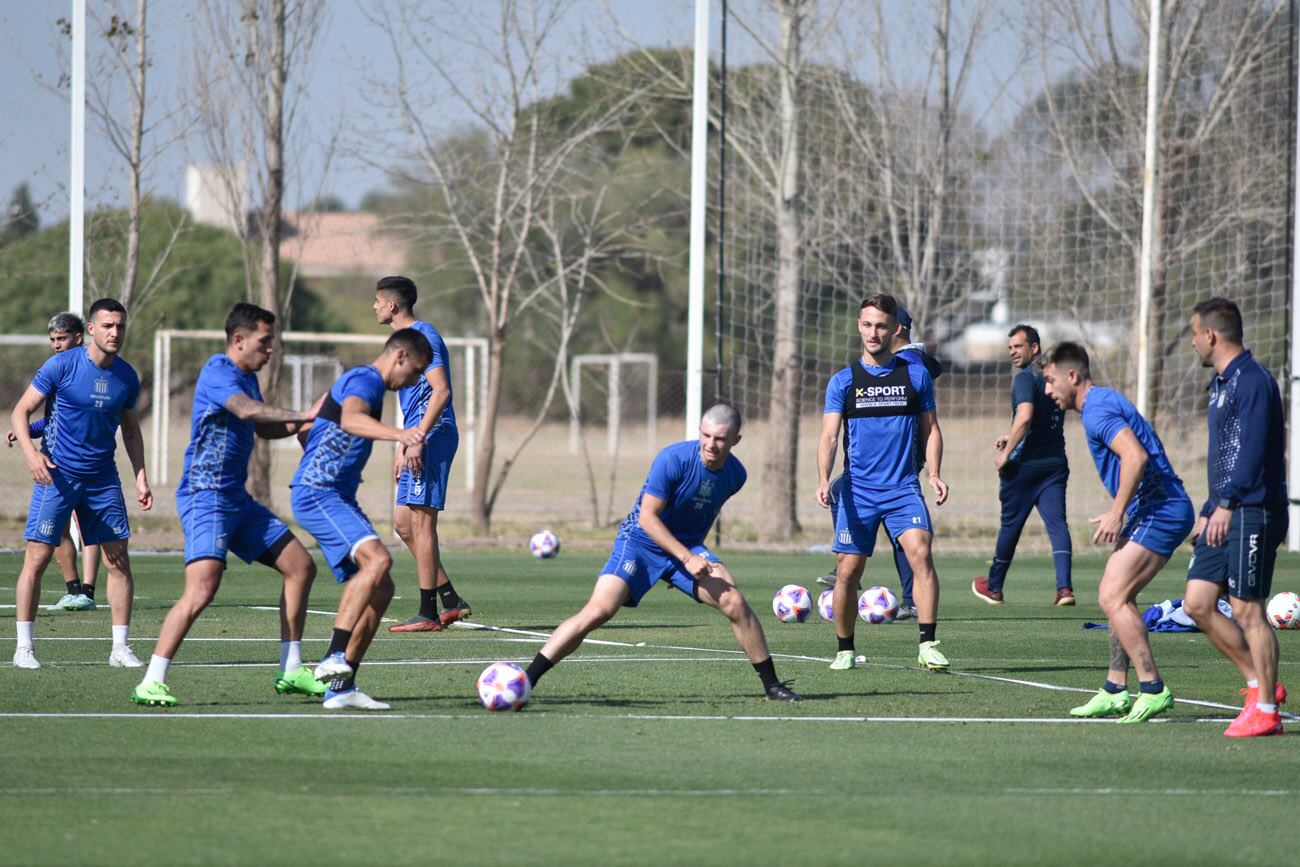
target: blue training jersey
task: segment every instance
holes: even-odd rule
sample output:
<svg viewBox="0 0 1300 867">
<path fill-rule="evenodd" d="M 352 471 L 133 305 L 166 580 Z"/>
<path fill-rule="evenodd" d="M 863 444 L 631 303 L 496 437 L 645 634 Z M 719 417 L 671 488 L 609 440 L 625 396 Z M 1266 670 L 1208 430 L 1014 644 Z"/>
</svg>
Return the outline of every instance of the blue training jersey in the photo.
<svg viewBox="0 0 1300 867">
<path fill-rule="evenodd" d="M 836 373 L 827 385 L 824 412 L 841 414 L 844 418 L 845 477 L 852 491 L 887 491 L 917 484 L 918 414 L 936 411 L 933 380 L 923 364 L 910 363 L 896 356 L 885 366 L 868 365 L 860 360 Z M 892 382 L 902 376 L 895 371 L 900 362 L 906 365 L 906 376 L 913 394 L 905 395 L 906 385 L 891 384 L 854 386 L 854 370 L 859 369 L 859 380 L 874 378 Z M 854 409 L 866 410 L 868 401 L 879 408 L 880 415 L 853 416 Z M 846 397 L 851 405 L 846 407 Z"/>
<path fill-rule="evenodd" d="M 32 385 L 54 403 L 53 417 L 58 418 L 52 434 L 48 426 L 45 432 L 45 449 L 56 466 L 64 473 L 81 478 L 109 475 L 117 478 L 114 454 L 122 410 L 135 408 L 140 389 L 138 376 L 130 364 L 115 355 L 107 367 L 101 368 L 92 361 L 86 347 L 76 347 L 51 356 L 36 373 Z"/>
<path fill-rule="evenodd" d="M 617 538 L 628 539 L 654 550 L 662 550 L 638 525 L 642 498 L 646 493 L 664 500 L 665 504 L 659 516 L 672 535 L 688 548 L 703 543 L 723 504 L 743 487 L 748 475 L 741 462 L 730 453 L 721 469 L 711 471 L 702 461 L 698 440 L 689 440 L 667 446 L 657 454 L 634 505 L 620 527 Z"/>
<path fill-rule="evenodd" d="M 1214 377 L 1209 387 L 1207 418 L 1209 432 L 1207 458 L 1208 498 L 1200 514 L 1209 516 L 1223 499 L 1237 499 L 1241 505 L 1282 508 L 1287 505 L 1285 420 L 1279 386 L 1269 371 L 1247 349 L 1231 361 L 1222 374 Z"/>
<path fill-rule="evenodd" d="M 1124 428 L 1130 429 L 1149 456 L 1137 491 L 1127 510 L 1129 514 L 1185 494 L 1181 481 L 1173 469 L 1162 444 L 1153 428 L 1124 395 L 1115 390 L 1094 385 L 1087 392 L 1081 414 L 1088 444 L 1103 485 L 1112 497 L 1117 493 L 1120 476 L 1120 458 L 1108 447 Z"/>
<path fill-rule="evenodd" d="M 196 385 L 191 416 L 191 439 L 184 456 L 184 467 L 177 493 L 205 490 L 241 493 L 246 482 L 249 461 L 254 445 L 255 423 L 239 419 L 225 408 L 225 404 L 233 396 L 241 394 L 260 402 L 262 398 L 257 377 L 254 373 L 242 370 L 224 352 L 211 357 L 202 369 Z"/>
<path fill-rule="evenodd" d="M 399 404 L 402 410 L 404 427 L 418 426 L 427 410 L 431 394 L 431 388 L 426 378 L 422 376 L 414 384 L 398 391 Z M 429 323 L 417 320 L 410 326 L 426 337 L 432 350 L 432 359 L 425 369 L 425 373 L 440 367 L 445 369 L 449 388 L 451 387 L 451 371 L 449 355 L 445 342 L 439 332 Z M 454 430 L 456 424 L 452 396 L 449 397 L 440 417 L 430 431 L 449 428 Z"/>
<path fill-rule="evenodd" d="M 1067 462 L 1063 429 L 1065 412 L 1046 394 L 1044 380 L 1040 369 L 1034 363 L 1018 372 L 1013 382 L 1012 395 L 1012 418 L 1021 403 L 1030 403 L 1034 409 L 1028 430 L 1008 459 L 1023 465 L 1030 466 L 1063 465 Z"/>
<path fill-rule="evenodd" d="M 290 485 L 332 489 L 349 498 L 354 498 L 361 479 L 361 473 L 371 454 L 373 441 L 344 431 L 339 425 L 342 405 L 348 397 L 359 397 L 367 403 L 370 416 L 380 419 L 386 387 L 378 370 L 370 365 L 348 370 L 336 381 L 310 430 L 302 459 Z"/>
</svg>

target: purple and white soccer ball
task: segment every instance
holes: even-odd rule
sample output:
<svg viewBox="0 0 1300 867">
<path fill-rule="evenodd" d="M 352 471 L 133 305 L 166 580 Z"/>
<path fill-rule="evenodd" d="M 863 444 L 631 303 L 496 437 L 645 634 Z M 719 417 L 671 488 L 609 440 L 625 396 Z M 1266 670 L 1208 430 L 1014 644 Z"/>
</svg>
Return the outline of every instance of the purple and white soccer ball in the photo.
<svg viewBox="0 0 1300 867">
<path fill-rule="evenodd" d="M 899 601 L 896 595 L 888 588 L 881 586 L 875 586 L 869 588 L 861 594 L 858 604 L 859 617 L 867 623 L 876 624 L 891 623 L 897 615 L 899 607 Z"/>
<path fill-rule="evenodd" d="M 804 622 L 811 612 L 811 599 L 807 589 L 798 585 L 791 584 L 781 587 L 772 601 L 773 612 L 780 621 L 788 623 L 795 622 Z"/>
<path fill-rule="evenodd" d="M 834 620 L 833 601 L 834 588 L 827 588 L 820 593 L 817 606 L 819 613 L 823 620 L 830 622 Z"/>
<path fill-rule="evenodd" d="M 551 530 L 543 530 L 533 535 L 530 540 L 529 545 L 530 554 L 541 559 L 547 559 L 555 557 L 560 551 L 560 540 Z"/>
<path fill-rule="evenodd" d="M 478 678 L 476 686 L 479 697 L 485 708 L 490 711 L 519 711 L 527 704 L 531 693 L 531 688 L 525 672 L 518 665 L 507 662 L 496 662 L 486 668 Z"/>
</svg>

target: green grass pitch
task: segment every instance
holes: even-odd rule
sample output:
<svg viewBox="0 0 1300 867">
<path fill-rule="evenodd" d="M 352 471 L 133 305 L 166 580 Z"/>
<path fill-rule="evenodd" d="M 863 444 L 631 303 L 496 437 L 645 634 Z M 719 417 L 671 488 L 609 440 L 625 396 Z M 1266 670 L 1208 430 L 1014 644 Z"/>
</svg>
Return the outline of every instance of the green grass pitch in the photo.
<svg viewBox="0 0 1300 867">
<path fill-rule="evenodd" d="M 833 629 L 816 618 L 798 626 L 776 623 L 769 601 L 780 584 L 797 581 L 814 593 L 828 556 L 722 552 L 764 624 L 781 675 L 807 697 L 799 706 L 769 704 L 721 616 L 668 589 L 656 588 L 637 609 L 629 609 L 548 675 L 523 714 L 490 715 L 477 704 L 473 681 L 488 661 L 531 659 L 542 639 L 525 634 L 457 628 L 437 635 L 380 636 L 361 671 L 361 687 L 394 705 L 389 714 L 327 713 L 307 699 L 274 695 L 277 581 L 262 567 L 237 566 L 179 654 L 169 681 L 182 706 L 170 711 L 138 708 L 127 697 L 141 673 L 108 668 L 108 612 L 44 614 L 37 621 L 38 673 L 0 667 L 0 864 L 408 863 L 501 864 L 848 864 L 1283 863 L 1295 856 L 1290 827 L 1300 805 L 1300 719 L 1281 737 L 1234 743 L 1221 735 L 1239 700 L 1237 675 L 1200 635 L 1154 635 L 1155 655 L 1176 696 L 1211 705 L 1177 704 L 1163 721 L 1132 727 L 1067 721 L 1066 710 L 1099 685 L 1106 659 L 1105 633 L 1080 628 L 1101 616 L 1094 602 L 1101 558 L 1076 559 L 1077 608 L 1053 609 L 1049 560 L 1019 559 L 1011 572 L 1004 609 L 983 605 L 967 589 L 983 563 L 975 558 L 942 557 L 940 636 L 955 673 L 933 674 L 915 668 L 916 625 L 858 626 L 858 648 L 868 666 L 832 674 Z M 477 624 L 544 633 L 584 602 L 602 556 L 575 552 L 541 563 L 524 554 L 451 551 L 446 558 L 459 590 L 473 603 Z M 133 646 L 146 660 L 162 618 L 180 588 L 179 558 L 138 556 Z M 339 588 L 323 573 L 313 592 L 304 656 L 314 662 L 326 646 Z M 398 552 L 393 618 L 413 613 L 416 596 L 412 561 Z M 1183 555 L 1144 594 L 1144 603 L 1182 595 Z M 1280 633 L 1283 679 L 1299 689 L 1300 632 Z M 1300 557 L 1282 556 L 1274 589 L 1300 590 Z M 0 615 L 11 619 L 17 556 L 5 555 Z M 876 561 L 864 583 L 895 584 L 891 564 Z M 62 589 L 52 569 L 42 599 L 52 603 Z M 2 623 L 0 653 L 13 652 L 12 627 Z"/>
</svg>

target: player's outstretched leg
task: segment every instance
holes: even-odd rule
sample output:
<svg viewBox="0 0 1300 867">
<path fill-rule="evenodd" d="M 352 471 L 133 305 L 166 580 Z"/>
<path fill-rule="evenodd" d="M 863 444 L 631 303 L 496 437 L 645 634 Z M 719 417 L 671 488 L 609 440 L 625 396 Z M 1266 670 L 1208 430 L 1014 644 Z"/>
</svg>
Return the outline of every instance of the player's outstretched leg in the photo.
<svg viewBox="0 0 1300 867">
<path fill-rule="evenodd" d="M 1226 737 L 1249 737 L 1282 734 L 1283 728 L 1277 706 L 1286 699 L 1286 690 L 1277 680 L 1279 650 L 1276 637 L 1266 618 L 1264 598 L 1245 599 L 1229 596 L 1235 623 L 1239 624 L 1248 645 L 1257 676 L 1253 706 L 1248 686 L 1246 706 L 1241 715 L 1225 732 Z M 1260 695 L 1267 696 L 1274 696 L 1274 702 L 1260 701 Z"/>
<path fill-rule="evenodd" d="M 190 628 L 216 595 L 225 565 L 223 561 L 215 558 L 203 558 L 188 563 L 185 568 L 185 585 L 182 595 L 169 611 L 164 620 L 144 678 L 132 691 L 131 700 L 135 703 L 154 706 L 175 706 L 177 702 L 167 683 L 170 664 Z"/>
<path fill-rule="evenodd" d="M 327 655 L 315 669 L 315 678 L 330 685 L 323 706 L 329 709 L 346 708 L 372 710 L 388 709 L 389 705 L 376 701 L 358 690 L 355 684 L 355 674 L 394 591 L 390 575 L 392 558 L 376 537 L 360 542 L 352 556 L 358 570 L 346 582 Z"/>
<path fill-rule="evenodd" d="M 866 555 L 839 553 L 838 558 L 836 583 L 832 599 L 836 627 L 837 647 L 836 657 L 829 667 L 833 670 L 847 670 L 855 667 L 856 654 L 854 640 L 855 625 L 857 616 L 857 598 L 860 588 L 860 581 L 867 559 Z"/>
<path fill-rule="evenodd" d="M 37 669 L 41 667 L 34 654 L 33 637 L 34 622 L 38 607 L 41 578 L 54 555 L 54 546 L 40 542 L 28 540 L 24 560 L 16 586 L 16 648 L 13 658 L 13 666 L 23 669 Z"/>
<path fill-rule="evenodd" d="M 767 646 L 762 626 L 736 585 L 734 579 L 722 563 L 713 563 L 710 572 L 696 581 L 696 595 L 699 600 L 719 610 L 731 623 L 737 642 L 753 666 L 761 681 L 766 697 L 770 700 L 796 702 L 801 701 L 801 697 L 777 678 L 773 661 Z"/>
<path fill-rule="evenodd" d="M 939 642 L 936 637 L 939 596 L 939 585 L 931 554 L 932 534 L 922 529 L 912 529 L 901 533 L 898 538 L 899 545 L 906 553 L 914 571 L 914 588 L 917 605 L 917 620 L 919 629 L 918 664 L 924 668 L 935 671 L 946 671 L 950 665 L 949 661 L 938 649 Z"/>
<path fill-rule="evenodd" d="M 325 694 L 326 686 L 315 678 L 312 669 L 303 664 L 301 647 L 310 590 L 316 574 L 316 566 L 310 555 L 298 539 L 292 539 L 274 559 L 274 568 L 282 574 L 284 579 L 280 602 L 280 645 L 279 664 L 274 683 L 274 690 L 280 694 L 297 694 L 319 697 Z"/>
<path fill-rule="evenodd" d="M 1099 605 L 1107 615 L 1112 633 L 1138 674 L 1140 693 L 1128 713 L 1117 721 L 1127 724 L 1144 722 L 1172 707 L 1174 697 L 1161 678 L 1150 647 L 1146 627 L 1136 605 L 1137 595 L 1163 567 L 1168 558 L 1129 540 L 1122 544 L 1108 559 L 1098 591 Z M 1111 669 L 1115 668 L 1118 656 L 1113 649 Z M 1108 675 L 1108 681 L 1115 674 L 1113 670 Z"/>
<path fill-rule="evenodd" d="M 578 647 L 589 633 L 610 620 L 630 597 L 629 584 L 618 576 L 611 574 L 602 574 L 598 578 L 589 600 L 578 613 L 565 620 L 557 627 L 530 664 L 526 672 L 531 688 L 549 670 Z"/>
<path fill-rule="evenodd" d="M 145 665 L 135 656 L 129 645 L 129 629 L 133 600 L 133 582 L 127 540 L 103 542 L 101 548 L 107 571 L 109 600 L 111 613 L 113 647 L 109 659 L 110 667 L 141 668 Z"/>
</svg>

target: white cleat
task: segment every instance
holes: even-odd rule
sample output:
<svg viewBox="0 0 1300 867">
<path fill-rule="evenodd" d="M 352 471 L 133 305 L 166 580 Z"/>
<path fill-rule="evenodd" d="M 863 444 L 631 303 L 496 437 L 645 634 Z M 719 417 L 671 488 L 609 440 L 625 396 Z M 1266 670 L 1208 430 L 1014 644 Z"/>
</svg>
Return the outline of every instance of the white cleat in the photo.
<svg viewBox="0 0 1300 867">
<path fill-rule="evenodd" d="M 141 668 L 145 665 L 134 654 L 129 646 L 124 646 L 114 647 L 109 658 L 109 666 L 117 668 Z"/>
<path fill-rule="evenodd" d="M 347 678 L 353 674 L 353 668 L 346 660 L 343 653 L 337 652 L 323 659 L 314 670 L 313 675 L 318 681 L 327 682 L 336 678 Z"/>
<path fill-rule="evenodd" d="M 321 706 L 327 709 L 389 710 L 391 705 L 373 699 L 356 688 L 336 694 L 326 699 Z"/>
<path fill-rule="evenodd" d="M 33 670 L 42 668 L 35 656 L 33 648 L 29 647 L 20 647 L 15 652 L 13 658 L 13 664 L 16 668 Z"/>
</svg>

